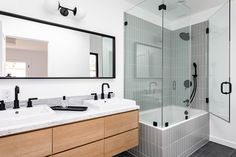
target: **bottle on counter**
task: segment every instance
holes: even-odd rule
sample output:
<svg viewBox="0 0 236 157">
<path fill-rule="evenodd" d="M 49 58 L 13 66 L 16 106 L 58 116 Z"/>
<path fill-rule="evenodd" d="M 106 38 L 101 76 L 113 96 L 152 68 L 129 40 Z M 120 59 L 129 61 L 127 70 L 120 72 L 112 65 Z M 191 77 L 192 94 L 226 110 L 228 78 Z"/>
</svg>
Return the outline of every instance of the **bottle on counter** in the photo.
<svg viewBox="0 0 236 157">
<path fill-rule="evenodd" d="M 68 106 L 69 104 L 68 103 L 68 99 L 67 101 L 66 96 L 63 96 L 63 99 L 61 101 L 61 106 L 64 108 Z"/>
</svg>

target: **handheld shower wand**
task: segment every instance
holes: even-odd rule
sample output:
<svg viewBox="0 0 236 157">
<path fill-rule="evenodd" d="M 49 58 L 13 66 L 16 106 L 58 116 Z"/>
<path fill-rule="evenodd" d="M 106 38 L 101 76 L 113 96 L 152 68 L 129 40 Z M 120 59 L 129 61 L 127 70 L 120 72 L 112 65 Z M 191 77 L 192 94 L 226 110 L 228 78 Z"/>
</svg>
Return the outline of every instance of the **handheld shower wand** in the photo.
<svg viewBox="0 0 236 157">
<path fill-rule="evenodd" d="M 197 76 L 198 78 L 197 71 L 197 65 L 194 61 L 193 65 L 194 69 L 194 74 L 192 75 L 193 79 L 193 90 L 190 96 L 190 98 L 182 102 L 187 104 L 185 105 L 188 107 L 189 107 L 193 101 L 195 97 L 197 90 Z"/>
</svg>

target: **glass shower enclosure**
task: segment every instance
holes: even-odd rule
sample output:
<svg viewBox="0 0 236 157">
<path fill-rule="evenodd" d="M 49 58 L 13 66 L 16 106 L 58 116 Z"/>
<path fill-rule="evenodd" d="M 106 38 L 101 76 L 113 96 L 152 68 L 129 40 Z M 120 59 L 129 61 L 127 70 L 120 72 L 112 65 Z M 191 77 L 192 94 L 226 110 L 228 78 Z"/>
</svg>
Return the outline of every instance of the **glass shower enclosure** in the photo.
<svg viewBox="0 0 236 157">
<path fill-rule="evenodd" d="M 191 59 L 191 32 L 190 19 L 186 18 L 184 21 L 180 22 L 178 20 L 189 15 L 191 10 L 186 6 L 184 2 L 169 0 L 145 0 L 125 12 L 125 98 L 134 99 L 140 107 L 141 113 L 140 120 L 148 124 L 163 128 L 179 122 L 189 118 L 191 107 L 191 101 L 193 101 L 196 93 L 197 65 L 194 64 Z M 149 116 L 141 117 L 146 113 L 150 113 Z"/>
</svg>

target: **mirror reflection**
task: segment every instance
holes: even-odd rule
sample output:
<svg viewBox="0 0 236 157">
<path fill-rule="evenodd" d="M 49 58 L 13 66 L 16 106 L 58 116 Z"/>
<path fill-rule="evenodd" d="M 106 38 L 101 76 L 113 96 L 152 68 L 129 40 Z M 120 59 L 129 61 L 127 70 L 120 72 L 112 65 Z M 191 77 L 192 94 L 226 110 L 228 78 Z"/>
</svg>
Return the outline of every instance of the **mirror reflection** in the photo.
<svg viewBox="0 0 236 157">
<path fill-rule="evenodd" d="M 35 22 L 2 15 L 0 17 L 0 33 L 2 37 L 1 41 L 0 61 L 1 65 L 0 72 L 0 76 L 6 78 L 14 78 L 18 77 L 23 78 L 48 78 L 52 77 L 59 78 L 77 78 L 81 77 L 85 78 L 103 78 L 105 77 L 114 78 L 114 43 L 115 38 L 109 36 L 78 31 Z"/>
<path fill-rule="evenodd" d="M 162 78 L 162 48 L 160 47 L 150 45 L 141 43 L 137 43 L 136 46 L 136 78 L 158 78 Z"/>
</svg>

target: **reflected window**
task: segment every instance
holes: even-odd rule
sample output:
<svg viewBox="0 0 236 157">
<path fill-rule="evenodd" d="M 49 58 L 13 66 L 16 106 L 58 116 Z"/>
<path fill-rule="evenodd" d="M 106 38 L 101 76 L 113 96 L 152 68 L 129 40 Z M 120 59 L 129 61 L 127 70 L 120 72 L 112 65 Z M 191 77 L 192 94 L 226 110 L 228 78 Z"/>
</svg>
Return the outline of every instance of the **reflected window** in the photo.
<svg viewBox="0 0 236 157">
<path fill-rule="evenodd" d="M 5 70 L 6 70 L 5 72 L 7 77 L 26 77 L 26 68 L 27 70 L 26 65 L 28 65 L 24 62 L 6 62 Z"/>
<path fill-rule="evenodd" d="M 90 77 L 98 77 L 98 54 L 96 53 L 90 53 Z"/>
</svg>

